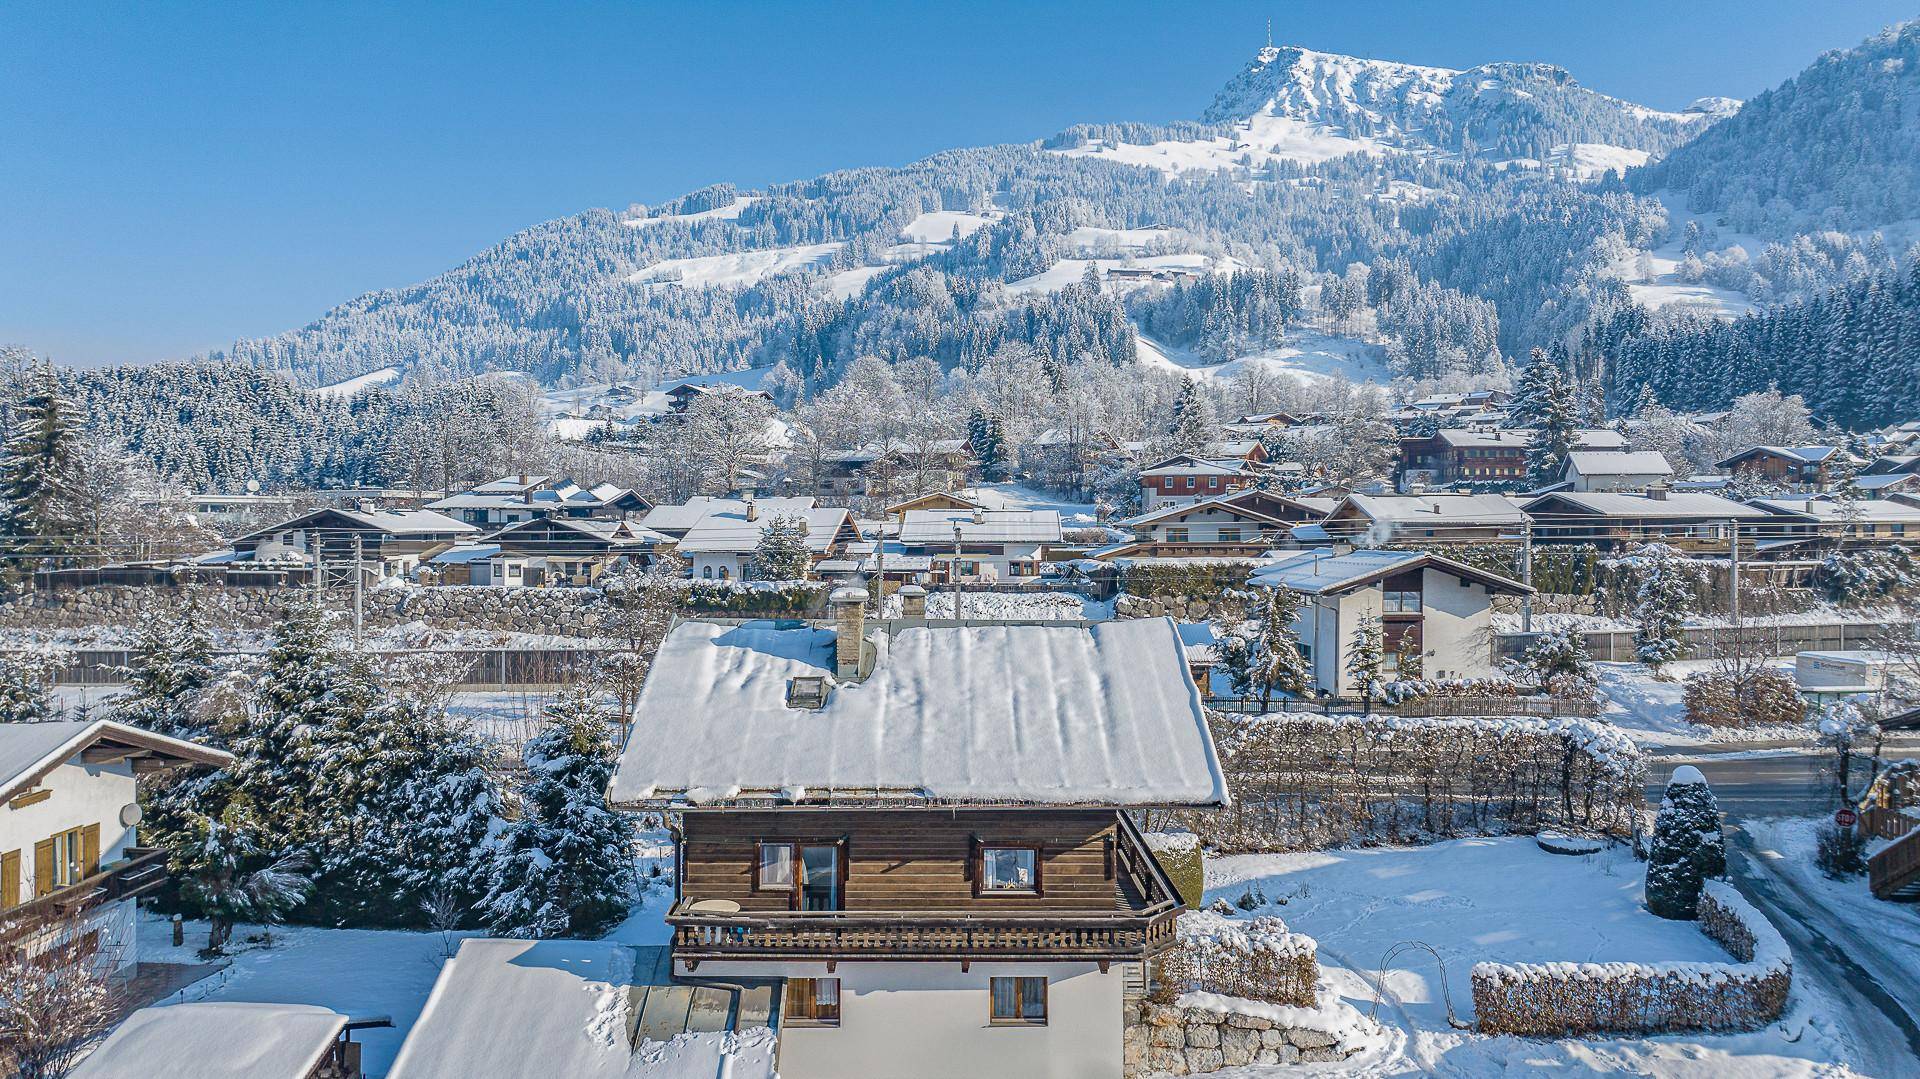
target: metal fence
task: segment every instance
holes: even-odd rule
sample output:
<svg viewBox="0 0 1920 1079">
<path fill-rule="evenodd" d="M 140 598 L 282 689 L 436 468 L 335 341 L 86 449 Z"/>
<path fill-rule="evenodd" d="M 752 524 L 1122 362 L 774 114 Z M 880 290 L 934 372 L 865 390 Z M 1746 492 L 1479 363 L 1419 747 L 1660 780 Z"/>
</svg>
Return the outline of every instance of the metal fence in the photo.
<svg viewBox="0 0 1920 1079">
<path fill-rule="evenodd" d="M 1376 702 L 1370 708 L 1355 700 L 1329 700 L 1275 699 L 1264 710 L 1269 713 L 1299 713 L 1329 715 L 1357 715 L 1366 714 L 1409 717 L 1493 717 L 1514 716 L 1548 718 L 1568 717 L 1591 718 L 1600 714 L 1598 701 L 1542 697 L 1429 697 L 1394 704 Z M 1206 702 L 1208 708 L 1218 711 L 1245 713 L 1261 713 L 1261 702 L 1215 697 Z"/>
<path fill-rule="evenodd" d="M 452 649 L 376 650 L 368 653 L 376 663 L 402 660 L 413 657 L 451 657 L 469 664 L 453 687 L 460 690 L 501 689 L 566 685 L 581 680 L 600 657 L 620 650 L 609 648 L 507 648 L 485 649 Z M 133 653 L 125 649 L 76 649 L 67 653 L 67 662 L 55 679 L 57 685 L 106 687 L 124 684 Z M 257 658 L 266 655 L 263 650 L 216 651 L 216 658 Z"/>
</svg>

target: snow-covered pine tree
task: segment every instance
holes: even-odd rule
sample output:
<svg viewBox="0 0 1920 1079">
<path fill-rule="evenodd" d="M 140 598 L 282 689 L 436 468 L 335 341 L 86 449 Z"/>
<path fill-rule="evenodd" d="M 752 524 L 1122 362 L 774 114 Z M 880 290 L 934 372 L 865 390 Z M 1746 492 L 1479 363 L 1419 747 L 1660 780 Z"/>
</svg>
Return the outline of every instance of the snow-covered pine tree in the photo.
<svg viewBox="0 0 1920 1079">
<path fill-rule="evenodd" d="M 13 425 L 0 452 L 0 542 L 9 563 L 18 571 L 31 569 L 40 559 L 68 554 L 88 517 L 81 477 L 81 417 L 75 405 L 61 394 L 58 380 L 50 363 L 31 375 L 27 395 L 13 408 Z"/>
<path fill-rule="evenodd" d="M 806 576 L 811 564 L 811 557 L 807 542 L 807 524 L 804 517 L 797 515 L 778 515 L 768 522 L 760 536 L 752 563 L 755 577 L 762 580 L 779 581 L 798 580 Z"/>
<path fill-rule="evenodd" d="M 1541 633 L 1527 650 L 1523 660 L 1525 667 L 1532 670 L 1542 685 L 1547 685 L 1558 678 L 1577 678 L 1590 680 L 1592 676 L 1592 660 L 1586 648 L 1583 633 L 1576 629 L 1548 629 Z"/>
<path fill-rule="evenodd" d="M 130 650 L 130 662 L 123 670 L 128 692 L 113 703 L 114 719 L 166 735 L 191 738 L 199 735 L 195 706 L 199 693 L 213 682 L 217 674 L 211 634 L 191 591 L 185 604 L 178 611 L 147 607 L 136 619 Z"/>
<path fill-rule="evenodd" d="M 1726 871 L 1725 845 L 1717 803 L 1703 775 L 1690 764 L 1675 769 L 1655 822 L 1649 850 L 1645 887 L 1647 907 L 1651 913 L 1667 919 L 1694 920 L 1699 896 L 1704 880 L 1723 876 Z"/>
<path fill-rule="evenodd" d="M 208 918 L 210 928 L 207 954 L 217 954 L 223 949 L 236 922 L 274 923 L 303 901 L 311 891 L 302 852 L 281 850 L 265 838 L 264 829 L 245 800 L 229 802 L 219 815 L 194 817 L 169 859 L 170 872 L 179 883 L 181 897 Z"/>
<path fill-rule="evenodd" d="M 1190 453 L 1199 452 L 1214 438 L 1215 416 L 1211 400 L 1203 395 L 1192 378 L 1184 378 L 1172 406 L 1167 431 L 1168 443 L 1175 452 Z"/>
<path fill-rule="evenodd" d="M 1661 678 L 1663 666 L 1685 655 L 1684 620 L 1694 602 L 1693 577 L 1683 556 L 1674 547 L 1659 543 L 1645 543 L 1636 548 L 1633 555 L 1639 578 L 1633 615 L 1636 626 L 1636 657 Z"/>
<path fill-rule="evenodd" d="M 491 870 L 492 887 L 481 903 L 481 916 L 492 933 L 518 937 L 594 936 L 626 914 L 637 882 L 630 820 L 605 806 L 605 798 L 616 755 L 602 706 L 586 689 L 575 689 L 562 694 L 548 710 L 549 726 L 523 746 L 527 777 L 519 791 L 520 815 L 501 829 Z"/>
<path fill-rule="evenodd" d="M 327 614 L 301 596 L 282 603 L 273 627 L 270 647 L 243 720 L 229 747 L 237 759 L 229 769 L 237 796 L 252 805 L 264 842 L 279 844 L 276 850 L 303 849 L 315 834 L 320 789 L 318 775 L 322 735 L 337 726 L 335 714 L 342 703 L 335 690 L 350 684 L 342 658 L 332 643 Z"/>
<path fill-rule="evenodd" d="M 1269 588 L 1260 609 L 1260 633 L 1252 660 L 1250 683 L 1260 693 L 1262 713 L 1267 712 L 1274 692 L 1292 695 L 1302 694 L 1311 683 L 1311 671 L 1299 648 L 1299 641 L 1293 629 L 1302 605 L 1302 596 L 1288 587 Z"/>
<path fill-rule="evenodd" d="M 1368 613 L 1361 616 L 1351 636 L 1345 669 L 1351 681 L 1354 693 L 1370 707 L 1382 683 L 1382 668 L 1384 653 L 1382 622 L 1378 616 Z"/>
<path fill-rule="evenodd" d="M 53 696 L 54 679 L 67 660 L 66 654 L 58 649 L 41 646 L 19 651 L 0 653 L 0 722 L 46 722 L 61 719 L 62 712 Z"/>
<path fill-rule="evenodd" d="M 1513 421 L 1534 429 L 1528 450 L 1528 482 L 1535 487 L 1558 482 L 1571 450 L 1581 411 L 1576 392 L 1559 366 L 1540 349 L 1535 349 L 1523 375 Z"/>
<path fill-rule="evenodd" d="M 970 417 L 968 427 L 969 444 L 983 479 L 989 482 L 1003 481 L 1009 475 L 1010 465 L 1003 424 L 998 417 L 990 417 L 981 410 L 975 409 Z"/>
</svg>

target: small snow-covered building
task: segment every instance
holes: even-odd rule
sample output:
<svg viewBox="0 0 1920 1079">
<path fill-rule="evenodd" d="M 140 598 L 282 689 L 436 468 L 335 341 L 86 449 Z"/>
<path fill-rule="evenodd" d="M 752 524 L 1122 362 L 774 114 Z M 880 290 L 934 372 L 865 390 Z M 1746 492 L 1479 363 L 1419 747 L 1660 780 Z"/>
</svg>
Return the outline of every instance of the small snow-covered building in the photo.
<svg viewBox="0 0 1920 1079">
<path fill-rule="evenodd" d="M 1833 465 L 1846 455 L 1840 447 L 1819 445 L 1786 446 L 1764 445 L 1746 448 L 1715 463 L 1716 468 L 1733 475 L 1748 475 L 1786 485 L 1800 490 L 1825 488 Z"/>
<path fill-rule="evenodd" d="M 1295 525 L 1319 521 L 1338 504 L 1336 499 L 1287 495 L 1259 488 L 1248 489 L 1199 501 L 1167 504 L 1118 523 L 1134 532 L 1133 540 L 1090 551 L 1090 557 L 1102 560 L 1145 557 L 1206 558 L 1254 556 L 1286 540 Z"/>
<path fill-rule="evenodd" d="M 1620 550 L 1651 538 L 1684 549 L 1726 548 L 1733 527 L 1770 517 L 1766 511 L 1709 492 L 1675 491 L 1658 484 L 1644 492 L 1554 492 L 1525 501 L 1523 507 L 1532 524 L 1534 540 L 1549 543 L 1591 543 L 1603 550 Z"/>
<path fill-rule="evenodd" d="M 430 553 L 477 535 L 478 527 L 431 510 L 363 510 L 322 508 L 244 535 L 232 541 L 234 562 L 322 564 L 346 571 L 356 559 L 383 578 L 408 574 Z"/>
<path fill-rule="evenodd" d="M 1436 493 L 1413 495 L 1375 495 L 1355 492 L 1344 497 L 1320 522 L 1329 537 L 1376 543 L 1472 543 L 1494 541 L 1517 535 L 1527 520 L 1518 505 L 1506 496 L 1497 494 Z"/>
<path fill-rule="evenodd" d="M 677 840 L 676 898 L 668 913 L 674 974 L 724 980 L 777 979 L 781 987 L 778 1065 L 784 1079 L 849 1077 L 1108 1079 L 1123 1073 L 1123 1012 L 1144 987 L 1144 964 L 1171 944 L 1180 898 L 1128 814 L 1148 807 L 1205 809 L 1226 805 L 1228 793 L 1180 635 L 1169 619 L 1115 621 L 1091 626 L 868 624 L 863 589 L 836 590 L 833 629 L 683 622 L 666 637 L 639 698 L 630 737 L 608 792 L 614 806 L 667 814 Z"/>
<path fill-rule="evenodd" d="M 1060 544 L 1063 535 L 1059 513 L 1052 509 L 907 510 L 899 528 L 899 545 L 906 553 L 928 557 L 936 576 L 946 580 L 1004 580 L 1036 577 L 1051 545 Z"/>
<path fill-rule="evenodd" d="M 614 519 L 646 513 L 652 504 L 636 492 L 609 483 L 586 489 L 568 479 L 545 476 L 521 475 L 502 477 L 427 504 L 426 508 L 478 526 L 497 527 L 550 517 Z"/>
<path fill-rule="evenodd" d="M 139 1009 L 131 1015 L 69 1074 L 69 1079 L 360 1079 L 360 1045 L 351 1040 L 346 1016 L 327 1008 L 300 1004 L 200 1002 Z"/>
<path fill-rule="evenodd" d="M 1190 453 L 1181 454 L 1149 464 L 1139 474 L 1143 509 L 1152 510 L 1166 505 L 1197 501 L 1252 487 L 1258 478 L 1252 467 L 1240 458 L 1213 459 Z"/>
<path fill-rule="evenodd" d="M 75 936 L 117 974 L 129 974 L 139 958 L 133 913 L 137 898 L 159 888 L 166 880 L 165 853 L 138 845 L 137 778 L 160 770 L 198 765 L 221 767 L 233 761 L 229 753 L 105 720 L 60 722 L 0 723 L 0 941 L 15 942 L 27 934 L 27 948 L 56 946 Z"/>
<path fill-rule="evenodd" d="M 642 526 L 669 535 L 681 522 L 680 509 L 695 510 L 676 544 L 677 552 L 688 560 L 691 577 L 707 580 L 741 580 L 752 575 L 752 564 L 764 533 L 775 519 L 796 517 L 805 525 L 805 543 L 814 562 L 836 555 L 848 544 L 862 538 L 852 517 L 845 508 L 817 506 L 812 496 L 768 498 L 700 498 L 684 507 L 659 507 L 642 520 Z M 656 527 L 656 519 L 667 527 Z"/>
<path fill-rule="evenodd" d="M 1361 550 L 1343 553 L 1317 549 L 1289 553 L 1255 570 L 1249 582 L 1256 587 L 1286 588 L 1308 597 L 1293 628 L 1311 670 L 1314 690 L 1324 696 L 1345 697 L 1354 694 L 1352 674 L 1347 669 L 1356 630 L 1365 617 L 1379 620 L 1384 644 L 1382 674 L 1387 678 L 1471 679 L 1495 674 L 1491 614 L 1495 595 L 1523 595 L 1531 591 L 1526 585 L 1435 554 L 1413 551 Z M 1419 674 L 1401 669 L 1401 655 L 1419 656 Z"/>
<path fill-rule="evenodd" d="M 1654 485 L 1671 481 L 1675 472 L 1663 454 L 1650 451 L 1592 451 L 1576 450 L 1569 453 L 1561 479 L 1574 492 L 1643 491 Z"/>
</svg>

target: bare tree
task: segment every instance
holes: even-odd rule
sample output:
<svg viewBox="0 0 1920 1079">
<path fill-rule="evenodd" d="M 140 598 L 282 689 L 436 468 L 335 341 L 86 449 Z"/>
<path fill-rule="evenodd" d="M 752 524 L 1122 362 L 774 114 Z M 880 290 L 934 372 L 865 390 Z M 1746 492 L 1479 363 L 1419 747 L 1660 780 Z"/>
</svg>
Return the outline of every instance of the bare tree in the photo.
<svg viewBox="0 0 1920 1079">
<path fill-rule="evenodd" d="M 10 938 L 0 944 L 0 1071 L 24 1079 L 58 1079 L 75 1066 L 86 1050 L 116 1022 L 122 1001 L 110 976 L 114 965 L 114 950 L 99 946 L 97 929 L 70 912 L 33 913 L 0 925 L 0 931 Z"/>
</svg>

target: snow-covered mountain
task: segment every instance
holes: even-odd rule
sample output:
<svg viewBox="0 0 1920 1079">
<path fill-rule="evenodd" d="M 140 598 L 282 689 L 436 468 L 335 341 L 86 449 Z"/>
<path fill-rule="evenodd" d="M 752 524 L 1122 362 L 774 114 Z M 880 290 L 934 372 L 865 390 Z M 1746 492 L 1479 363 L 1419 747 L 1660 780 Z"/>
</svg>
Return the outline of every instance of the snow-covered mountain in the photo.
<svg viewBox="0 0 1920 1079">
<path fill-rule="evenodd" d="M 1563 144 L 1602 144 L 1656 153 L 1680 144 L 1721 114 L 1727 99 L 1717 99 L 1714 108 L 1682 113 L 1661 112 L 1585 89 L 1564 69 L 1545 63 L 1494 62 L 1462 71 L 1325 53 L 1290 45 L 1266 48 L 1221 90 L 1200 118 L 1209 124 L 1245 123 L 1272 116 L 1314 125 L 1348 138 L 1410 149 L 1436 148 L 1496 158 L 1546 158 L 1552 146 Z"/>
</svg>

